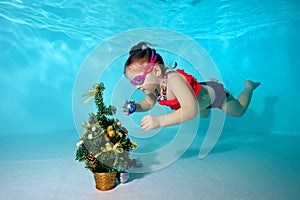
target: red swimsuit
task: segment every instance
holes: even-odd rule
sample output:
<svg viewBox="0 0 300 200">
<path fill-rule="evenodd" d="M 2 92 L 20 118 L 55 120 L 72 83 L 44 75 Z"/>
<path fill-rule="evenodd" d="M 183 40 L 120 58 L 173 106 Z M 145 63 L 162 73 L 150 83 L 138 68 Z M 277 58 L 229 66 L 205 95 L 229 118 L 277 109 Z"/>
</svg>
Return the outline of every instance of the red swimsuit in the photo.
<svg viewBox="0 0 300 200">
<path fill-rule="evenodd" d="M 181 74 L 185 77 L 188 84 L 191 89 L 191 91 L 193 91 L 196 98 L 198 99 L 198 95 L 200 90 L 201 90 L 201 84 L 199 83 L 198 82 L 196 78 L 191 75 L 188 74 L 184 72 L 184 70 L 179 69 L 175 71 L 180 74 Z M 177 98 L 170 100 L 163 100 L 159 99 L 158 102 L 162 105 L 169 106 L 172 110 L 176 110 L 180 108 L 181 107 L 179 102 Z"/>
</svg>

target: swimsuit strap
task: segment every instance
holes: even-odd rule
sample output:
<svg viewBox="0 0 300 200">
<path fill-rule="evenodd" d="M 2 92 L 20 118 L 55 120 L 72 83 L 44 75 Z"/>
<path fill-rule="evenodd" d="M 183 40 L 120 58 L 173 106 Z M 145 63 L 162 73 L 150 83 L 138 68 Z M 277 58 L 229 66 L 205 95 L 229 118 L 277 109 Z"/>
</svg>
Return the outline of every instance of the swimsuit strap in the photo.
<svg viewBox="0 0 300 200">
<path fill-rule="evenodd" d="M 163 76 L 163 81 L 161 87 L 160 85 L 161 93 L 159 93 L 156 89 L 156 96 L 159 98 L 156 100 L 165 100 L 167 99 L 166 94 L 167 96 L 167 80 L 168 76 L 166 75 Z"/>
<path fill-rule="evenodd" d="M 174 67 L 167 67 L 166 70 L 165 75 L 163 77 L 163 81 L 161 87 L 160 85 L 161 92 L 160 94 L 157 90 L 155 90 L 156 92 L 157 100 L 167 100 L 167 81 L 168 77 L 167 74 L 171 72 L 175 72 L 174 69 L 177 65 L 177 64 L 176 62 Z"/>
</svg>

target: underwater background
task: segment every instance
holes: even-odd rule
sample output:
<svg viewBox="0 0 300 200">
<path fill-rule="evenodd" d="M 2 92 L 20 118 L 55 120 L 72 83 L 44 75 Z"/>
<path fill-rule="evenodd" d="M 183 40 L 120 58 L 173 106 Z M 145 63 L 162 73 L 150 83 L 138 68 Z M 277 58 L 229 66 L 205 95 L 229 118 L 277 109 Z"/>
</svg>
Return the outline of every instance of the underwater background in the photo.
<svg viewBox="0 0 300 200">
<path fill-rule="evenodd" d="M 177 31 L 190 37 L 199 43 L 208 53 L 220 71 L 226 88 L 237 96 L 244 86 L 244 80 L 249 79 L 260 81 L 262 85 L 255 93 L 248 112 L 242 119 L 226 118 L 231 122 L 225 124 L 225 130 L 262 132 L 288 134 L 299 134 L 300 126 L 296 123 L 298 114 L 300 110 L 297 99 L 300 95 L 298 79 L 300 65 L 298 61 L 300 40 L 299 36 L 300 14 L 299 1 L 293 0 L 267 1 L 166 1 L 146 1 L 142 3 L 134 0 L 129 2 L 118 0 L 112 3 L 108 1 L 18 1 L 0 1 L 0 46 L 2 50 L 0 56 L 1 112 L 0 119 L 2 126 L 1 134 L 20 134 L 70 130 L 74 129 L 74 124 L 72 116 L 72 91 L 77 72 L 87 56 L 95 47 L 116 34 L 136 28 L 159 27 Z M 121 77 L 123 72 L 123 66 L 114 72 Z M 178 48 L 175 42 L 173 48 Z M 170 63 L 174 62 L 165 58 Z"/>
<path fill-rule="evenodd" d="M 300 0 L 255 0 L 251 1 L 243 0 L 236 1 L 220 0 L 147 0 L 143 1 L 73 0 L 43 0 L 0 0 L 0 122 L 1 126 L 0 137 L 1 164 L 0 169 L 0 199 L 167 199 L 299 199 L 300 161 L 300 138 L 299 113 L 300 84 L 298 80 L 300 73 L 299 55 L 300 37 Z M 107 193 L 99 193 L 95 190 L 92 175 L 73 159 L 81 132 L 77 132 L 73 111 L 74 85 L 83 64 L 92 52 L 106 41 L 119 34 L 141 28 L 160 28 L 180 33 L 196 41 L 208 54 L 221 74 L 224 85 L 235 97 L 244 89 L 244 81 L 248 79 L 261 82 L 261 86 L 255 90 L 249 109 L 242 118 L 226 117 L 221 137 L 212 152 L 204 159 L 199 159 L 198 152 L 210 119 L 202 119 L 197 136 L 187 151 L 173 164 L 157 172 L 133 176 L 130 182 Z M 102 77 L 107 85 L 105 100 L 110 102 L 116 79 L 123 78 L 123 65 L 128 55 L 120 55 L 117 62 Z M 137 150 L 150 151 L 155 147 L 162 147 L 171 140 L 176 130 L 177 126 L 166 128 L 160 136 L 152 137 L 148 140 L 141 138 Z M 194 71 L 181 58 L 165 56 L 165 62 L 169 65 L 173 65 L 175 61 L 187 71 Z M 174 41 L 168 48 L 176 50 L 182 47 Z M 141 131 L 133 134 L 146 138 L 146 133 Z M 119 97 L 121 103 L 130 96 Z M 132 44 L 125 40 L 121 45 L 128 42 L 128 51 Z M 136 92 L 138 97 L 143 97 L 143 93 Z M 132 87 L 129 82 L 123 88 Z"/>
</svg>

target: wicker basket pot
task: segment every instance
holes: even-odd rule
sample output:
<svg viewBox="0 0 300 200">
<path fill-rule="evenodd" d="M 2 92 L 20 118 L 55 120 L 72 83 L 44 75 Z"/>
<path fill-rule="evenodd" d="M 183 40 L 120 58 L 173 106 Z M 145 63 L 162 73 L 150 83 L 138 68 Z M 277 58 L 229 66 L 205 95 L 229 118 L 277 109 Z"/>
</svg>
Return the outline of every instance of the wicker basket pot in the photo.
<svg viewBox="0 0 300 200">
<path fill-rule="evenodd" d="M 105 191 L 105 190 L 109 190 L 115 187 L 116 183 L 116 176 L 117 172 L 108 172 L 106 173 L 94 173 L 94 177 L 97 189 Z"/>
</svg>

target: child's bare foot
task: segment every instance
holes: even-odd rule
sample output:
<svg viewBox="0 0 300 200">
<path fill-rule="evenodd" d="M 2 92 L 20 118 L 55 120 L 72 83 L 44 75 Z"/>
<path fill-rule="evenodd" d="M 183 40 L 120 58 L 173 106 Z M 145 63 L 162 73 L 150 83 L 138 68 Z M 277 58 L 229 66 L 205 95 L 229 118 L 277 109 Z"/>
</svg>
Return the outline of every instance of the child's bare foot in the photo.
<svg viewBox="0 0 300 200">
<path fill-rule="evenodd" d="M 260 82 L 254 82 L 250 80 L 246 80 L 245 83 L 245 87 L 252 90 L 252 91 L 256 89 L 260 84 Z"/>
</svg>

